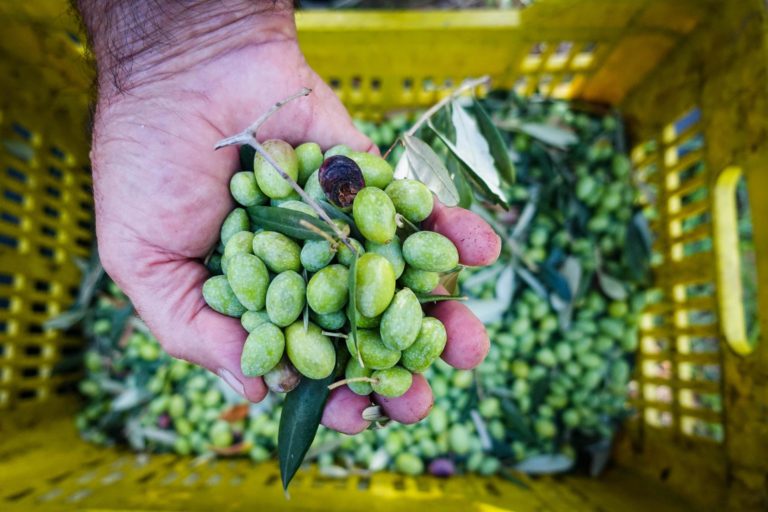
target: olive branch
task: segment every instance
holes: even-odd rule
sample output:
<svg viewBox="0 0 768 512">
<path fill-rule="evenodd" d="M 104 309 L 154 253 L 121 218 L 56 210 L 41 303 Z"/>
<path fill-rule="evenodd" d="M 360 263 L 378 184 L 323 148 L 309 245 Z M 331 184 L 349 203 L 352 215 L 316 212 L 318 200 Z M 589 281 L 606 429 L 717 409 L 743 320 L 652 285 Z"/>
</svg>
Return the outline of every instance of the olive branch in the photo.
<svg viewBox="0 0 768 512">
<path fill-rule="evenodd" d="M 235 145 L 247 145 L 251 147 L 267 161 L 278 173 L 320 217 L 334 232 L 345 245 L 355 254 L 357 251 L 349 241 L 347 236 L 332 220 L 322 207 L 298 185 L 299 184 L 281 168 L 257 140 L 258 131 L 267 120 L 289 102 L 302 97 L 308 96 L 313 90 L 305 87 L 299 91 L 276 103 L 247 128 L 238 134 L 222 139 L 215 144 L 214 150 Z"/>
</svg>

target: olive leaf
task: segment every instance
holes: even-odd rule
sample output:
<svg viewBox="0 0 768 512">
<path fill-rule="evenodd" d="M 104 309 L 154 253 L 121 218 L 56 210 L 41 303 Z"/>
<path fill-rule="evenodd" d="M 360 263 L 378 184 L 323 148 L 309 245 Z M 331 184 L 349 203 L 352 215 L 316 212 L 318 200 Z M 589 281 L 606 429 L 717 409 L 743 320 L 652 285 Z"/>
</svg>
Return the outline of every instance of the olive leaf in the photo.
<svg viewBox="0 0 768 512">
<path fill-rule="evenodd" d="M 501 408 L 504 414 L 505 423 L 510 432 L 514 434 L 523 441 L 530 442 L 534 440 L 535 438 L 529 426 L 528 420 L 514 403 L 513 401 L 508 398 L 501 398 Z"/>
<path fill-rule="evenodd" d="M 134 312 L 133 306 L 129 303 L 122 308 L 113 310 L 110 315 L 111 319 L 110 339 L 115 343 L 118 342 L 126 327 L 127 322 L 130 319 Z"/>
<path fill-rule="evenodd" d="M 551 379 L 549 376 L 545 376 L 534 381 L 531 385 L 529 393 L 530 400 L 533 407 L 536 408 L 544 401 L 551 383 Z"/>
<path fill-rule="evenodd" d="M 309 305 L 306 300 L 303 311 L 303 322 L 304 332 L 308 332 L 309 320 Z M 307 270 L 303 268 L 302 272 L 302 276 L 304 280 L 305 284 L 305 290 L 306 288 L 306 283 L 308 283 L 308 277 Z"/>
<path fill-rule="evenodd" d="M 161 445 L 172 447 L 179 437 L 179 435 L 175 432 L 154 427 L 143 427 L 141 431 L 144 438 L 150 441 L 153 441 Z"/>
<path fill-rule="evenodd" d="M 364 238 L 359 231 L 354 221 L 353 217 L 340 210 L 340 209 L 326 201 L 322 200 L 317 201 L 318 205 L 327 213 L 330 218 L 336 220 L 336 219 L 345 221 L 350 226 L 350 234 L 355 238 L 359 240 Z"/>
<path fill-rule="evenodd" d="M 554 268 L 550 264 L 546 263 L 539 266 L 538 276 L 544 284 L 559 296 L 562 300 L 567 302 L 571 301 L 573 294 L 566 279 Z"/>
<path fill-rule="evenodd" d="M 439 200 L 447 206 L 457 206 L 460 198 L 457 190 L 445 166 L 431 147 L 417 137 L 405 134 L 403 138 L 406 150 L 395 171 L 398 177 L 406 170 L 406 177 L 411 177 L 423 183 L 436 194 Z"/>
<path fill-rule="evenodd" d="M 521 278 L 527 283 L 536 294 L 545 299 L 549 297 L 546 289 L 538 279 L 529 271 L 521 266 L 516 268 L 516 271 Z"/>
<path fill-rule="evenodd" d="M 112 411 L 124 411 L 137 406 L 150 399 L 152 396 L 148 391 L 135 388 L 127 388 L 113 400 L 110 407 Z"/>
<path fill-rule="evenodd" d="M 479 193 L 491 201 L 508 209 L 504 194 L 500 187 L 498 174 L 493 167 L 491 157 L 484 139 L 480 138 L 485 145 L 485 151 L 483 152 L 471 146 L 477 142 L 469 139 L 466 134 L 463 139 L 458 138 L 462 131 L 457 124 L 457 145 L 448 140 L 430 121 L 428 125 L 459 162 L 465 178 Z M 474 122 L 462 109 L 466 118 Z M 460 107 L 455 107 L 454 112 L 460 111 Z M 464 144 L 460 150 L 459 143 Z M 488 158 L 485 158 L 486 153 Z"/>
<path fill-rule="evenodd" d="M 498 265 L 491 265 L 473 273 L 464 281 L 463 286 L 467 289 L 472 289 L 492 280 L 496 280 L 498 275 L 503 271 L 505 267 Z"/>
<path fill-rule="evenodd" d="M 60 329 L 65 330 L 70 328 L 82 320 L 87 312 L 85 305 L 81 306 L 75 307 L 71 309 L 53 317 L 45 321 L 43 324 L 44 329 Z"/>
<path fill-rule="evenodd" d="M 416 178 L 411 171 L 410 163 L 406 157 L 406 151 L 403 151 L 395 166 L 393 176 L 394 180 L 407 179 L 411 179 Z"/>
<path fill-rule="evenodd" d="M 278 436 L 278 457 L 283 488 L 287 490 L 289 484 L 302 462 L 313 441 L 322 417 L 322 412 L 329 394 L 328 386 L 333 382 L 335 375 L 333 373 L 326 378 L 318 380 L 303 377 L 295 389 L 286 394 L 279 425 Z"/>
<path fill-rule="evenodd" d="M 471 207 L 474 201 L 474 195 L 471 187 L 465 178 L 461 168 L 461 165 L 455 157 L 449 155 L 446 161 L 446 166 L 453 181 L 456 187 L 460 197 L 458 206 L 467 209 Z"/>
<path fill-rule="evenodd" d="M 442 276 L 441 277 L 439 282 L 448 292 L 450 294 L 455 294 L 458 288 L 458 279 L 463 267 L 459 267 L 458 269 L 451 272 Z"/>
<path fill-rule="evenodd" d="M 578 142 L 578 137 L 572 131 L 553 125 L 541 123 L 522 123 L 517 127 L 517 131 L 524 133 L 536 139 L 549 146 L 564 150 Z"/>
<path fill-rule="evenodd" d="M 480 131 L 488 143 L 490 151 L 499 173 L 507 182 L 511 184 L 515 181 L 515 170 L 507 149 L 507 145 L 498 129 L 492 121 L 489 115 L 477 99 L 473 97 L 472 109 L 478 124 Z"/>
<path fill-rule="evenodd" d="M 325 232 L 332 237 L 336 236 L 333 229 L 324 222 L 315 217 L 302 212 L 283 208 L 267 206 L 252 206 L 247 209 L 252 221 L 265 229 L 278 232 L 293 238 L 304 240 L 321 239 L 325 238 L 315 231 L 302 226 L 300 221 L 305 221 L 311 224 L 318 229 Z"/>
<path fill-rule="evenodd" d="M 624 254 L 625 265 L 630 274 L 632 279 L 641 282 L 646 280 L 649 274 L 650 268 L 652 237 L 649 225 L 646 217 L 642 211 L 637 211 L 629 221 L 627 226 L 625 247 Z"/>
<path fill-rule="evenodd" d="M 500 470 L 499 475 L 500 477 L 525 490 L 531 490 L 530 486 L 520 477 L 514 474 L 509 468 L 504 467 Z"/>
<path fill-rule="evenodd" d="M 585 447 L 590 456 L 590 476 L 595 477 L 599 476 L 604 472 L 613 452 L 613 434 L 608 437 L 597 441 Z"/>
<path fill-rule="evenodd" d="M 453 121 L 453 108 L 450 102 L 440 109 L 430 118 L 430 122 L 435 125 L 441 133 L 445 134 L 450 141 L 455 142 L 457 137 L 455 125 Z"/>
<path fill-rule="evenodd" d="M 465 296 L 456 294 L 446 295 L 415 294 L 417 297 L 420 303 L 424 304 L 425 303 L 447 301 L 465 300 L 467 298 Z"/>
<path fill-rule="evenodd" d="M 509 307 L 512 302 L 515 290 L 515 277 L 514 266 L 508 264 L 499 275 L 496 286 L 496 297 Z"/>
<path fill-rule="evenodd" d="M 560 268 L 560 273 L 564 278 L 569 288 L 572 292 L 571 300 L 565 302 L 558 294 L 552 294 L 550 301 L 558 314 L 559 323 L 562 328 L 567 330 L 570 326 L 574 307 L 574 301 L 577 292 L 581 287 L 582 271 L 582 267 L 579 259 L 573 256 L 567 256 Z"/>
<path fill-rule="evenodd" d="M 625 300 L 628 295 L 628 291 L 623 282 L 601 271 L 597 271 L 597 277 L 600 287 L 605 294 L 605 295 L 614 300 L 621 301 Z"/>
<path fill-rule="evenodd" d="M 356 273 L 359 257 L 359 253 L 356 251 L 351 265 L 350 266 L 348 277 L 349 281 L 348 288 L 349 286 L 349 310 L 348 317 L 350 324 L 351 333 L 356 351 L 359 356 L 358 346 L 357 348 L 358 340 L 357 326 L 358 318 L 358 311 L 356 305 L 356 292 L 357 284 Z M 360 356 L 360 361 L 362 364 L 362 359 Z"/>
<path fill-rule="evenodd" d="M 509 305 L 498 299 L 471 299 L 466 302 L 467 306 L 478 319 L 485 324 L 492 323 L 500 320 L 509 307 Z"/>
<path fill-rule="evenodd" d="M 515 466 L 515 469 L 524 473 L 537 475 L 544 474 L 550 474 L 566 472 L 572 468 L 575 462 L 574 459 L 561 454 L 554 455 L 536 455 L 526 458 Z"/>
</svg>

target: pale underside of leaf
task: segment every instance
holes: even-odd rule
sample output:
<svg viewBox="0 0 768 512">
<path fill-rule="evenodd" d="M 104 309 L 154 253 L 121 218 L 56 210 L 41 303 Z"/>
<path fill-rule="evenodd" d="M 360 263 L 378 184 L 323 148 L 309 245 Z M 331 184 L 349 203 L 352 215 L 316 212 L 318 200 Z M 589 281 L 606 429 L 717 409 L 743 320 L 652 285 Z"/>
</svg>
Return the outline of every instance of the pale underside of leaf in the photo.
<svg viewBox="0 0 768 512">
<path fill-rule="evenodd" d="M 429 145 L 420 139 L 406 134 L 403 137 L 406 148 L 403 158 L 407 159 L 408 169 L 408 175 L 423 183 L 435 193 L 440 201 L 447 206 L 457 206 L 460 198 L 457 190 L 445 166 Z M 398 163 L 398 168 L 402 164 Z"/>
<path fill-rule="evenodd" d="M 452 120 L 456 129 L 456 151 L 461 155 L 461 159 L 474 170 L 477 175 L 486 183 L 491 190 L 502 196 L 500 185 L 500 179 L 487 141 L 481 132 L 475 120 L 455 100 L 452 111 Z"/>
</svg>

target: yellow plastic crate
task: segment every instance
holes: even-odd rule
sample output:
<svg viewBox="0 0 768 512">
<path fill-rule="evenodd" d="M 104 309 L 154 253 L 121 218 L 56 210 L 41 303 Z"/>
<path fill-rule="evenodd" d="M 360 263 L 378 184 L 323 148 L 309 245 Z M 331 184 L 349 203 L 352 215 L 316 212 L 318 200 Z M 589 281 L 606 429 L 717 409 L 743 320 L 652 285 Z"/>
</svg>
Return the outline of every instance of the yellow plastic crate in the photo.
<svg viewBox="0 0 768 512">
<path fill-rule="evenodd" d="M 658 194 L 655 286 L 662 298 L 643 315 L 638 370 L 632 394 L 638 413 L 627 421 L 615 453 L 617 465 L 599 480 L 575 477 L 527 479 L 528 490 L 500 479 L 407 477 L 385 474 L 331 481 L 310 470 L 300 472 L 292 486 L 293 500 L 284 501 L 275 465 L 223 460 L 198 464 L 172 456 L 148 456 L 98 448 L 79 441 L 70 417 L 78 406 L 72 391 L 81 371 L 70 362 L 83 340 L 42 328 L 43 320 L 66 309 L 76 295 L 79 275 L 73 256 L 87 257 L 92 239 L 87 127 L 91 72 L 83 60 L 83 41 L 62 0 L 0 2 L 0 377 L 0 510 L 237 510 L 241 509 L 338 510 L 414 510 L 427 506 L 443 510 L 512 511 L 768 509 L 768 345 L 761 343 L 752 352 L 745 341 L 734 192 L 739 176 L 746 177 L 753 212 L 757 275 L 768 277 L 768 149 L 766 2 L 758 0 L 539 0 L 525 11 L 419 12 L 305 12 L 298 15 L 301 43 L 310 63 L 331 83 L 352 112 L 372 119 L 389 110 L 429 105 L 464 78 L 490 73 L 496 86 L 618 105 L 628 117 L 636 167 Z M 768 331 L 768 287 L 761 287 L 758 301 L 762 332 Z M 691 313 L 710 313 L 711 323 L 693 323 Z M 703 148 L 685 151 L 688 141 L 704 138 Z M 722 406 L 706 408 L 698 397 L 707 395 Z M 688 168 L 703 163 L 706 172 L 691 177 Z M 703 371 L 716 376 L 714 381 L 697 378 Z M 687 228 L 694 217 L 706 221 Z"/>
</svg>

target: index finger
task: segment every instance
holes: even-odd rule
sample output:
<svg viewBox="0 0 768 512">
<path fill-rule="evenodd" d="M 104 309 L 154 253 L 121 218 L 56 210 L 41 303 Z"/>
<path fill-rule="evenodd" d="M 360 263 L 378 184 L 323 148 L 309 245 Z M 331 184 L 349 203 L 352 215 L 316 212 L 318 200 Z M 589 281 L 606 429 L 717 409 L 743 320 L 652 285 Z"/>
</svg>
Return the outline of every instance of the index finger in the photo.
<svg viewBox="0 0 768 512">
<path fill-rule="evenodd" d="M 443 206 L 436 198 L 432 214 L 423 222 L 426 228 L 440 233 L 450 239 L 458 249 L 460 263 L 469 266 L 483 266 L 491 264 L 498 259 L 501 249 L 501 239 L 491 227 L 478 215 L 464 208 Z"/>
</svg>

